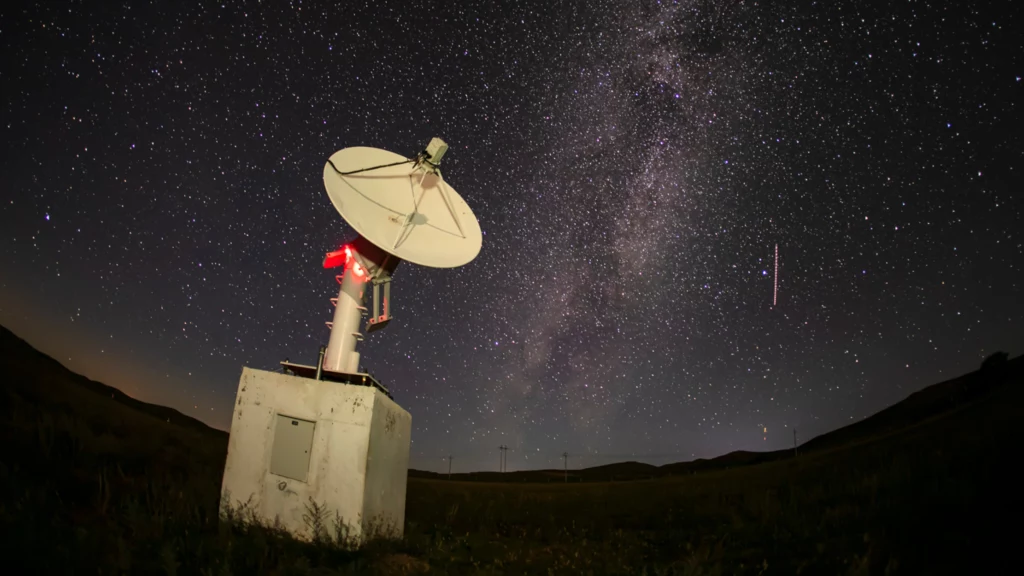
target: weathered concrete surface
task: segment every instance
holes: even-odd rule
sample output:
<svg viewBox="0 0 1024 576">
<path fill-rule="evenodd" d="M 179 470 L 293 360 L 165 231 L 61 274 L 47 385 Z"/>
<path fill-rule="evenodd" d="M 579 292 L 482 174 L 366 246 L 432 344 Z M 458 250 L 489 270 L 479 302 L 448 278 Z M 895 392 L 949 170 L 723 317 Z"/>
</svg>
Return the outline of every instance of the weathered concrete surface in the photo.
<svg viewBox="0 0 1024 576">
<path fill-rule="evenodd" d="M 325 509 L 324 523 L 333 537 L 336 516 L 348 527 L 350 536 L 358 541 L 377 534 L 398 538 L 403 534 L 411 427 L 411 415 L 375 388 L 319 381 L 273 372 L 243 368 L 235 404 L 222 487 L 222 505 L 238 506 L 246 502 L 257 515 L 271 523 L 279 521 L 283 527 L 298 538 L 313 538 L 309 507 L 314 502 Z M 305 482 L 269 473 L 278 414 L 315 422 L 308 474 Z"/>
</svg>

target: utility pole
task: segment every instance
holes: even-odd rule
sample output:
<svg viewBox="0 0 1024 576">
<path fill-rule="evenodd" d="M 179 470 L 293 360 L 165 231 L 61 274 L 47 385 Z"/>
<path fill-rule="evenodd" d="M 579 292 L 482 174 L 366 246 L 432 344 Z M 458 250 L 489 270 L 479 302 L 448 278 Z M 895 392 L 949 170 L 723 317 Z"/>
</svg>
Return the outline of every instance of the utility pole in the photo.
<svg viewBox="0 0 1024 576">
<path fill-rule="evenodd" d="M 567 452 L 563 452 L 564 468 L 564 482 L 567 483 L 567 462 L 568 456 L 569 456 Z"/>
<path fill-rule="evenodd" d="M 451 475 L 452 461 L 453 458 L 450 454 L 448 457 L 449 466 L 448 471 L 448 479 L 450 480 Z"/>
<path fill-rule="evenodd" d="M 793 430 L 794 453 L 794 457 L 798 456 L 797 439 L 797 430 L 795 427 Z"/>
</svg>

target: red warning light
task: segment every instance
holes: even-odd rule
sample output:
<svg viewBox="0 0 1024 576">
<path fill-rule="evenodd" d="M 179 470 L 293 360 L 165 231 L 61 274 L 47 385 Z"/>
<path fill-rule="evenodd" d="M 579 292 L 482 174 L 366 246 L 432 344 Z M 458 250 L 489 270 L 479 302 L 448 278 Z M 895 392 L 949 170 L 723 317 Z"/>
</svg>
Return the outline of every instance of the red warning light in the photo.
<svg viewBox="0 0 1024 576">
<path fill-rule="evenodd" d="M 323 263 L 323 268 L 332 268 L 342 266 L 345 264 L 345 256 L 344 252 L 339 250 L 340 251 L 331 252 L 327 253 Z"/>
<path fill-rule="evenodd" d="M 345 265 L 352 257 L 351 248 L 347 245 L 338 250 L 327 253 L 324 260 L 323 265 L 324 268 L 332 268 Z"/>
</svg>

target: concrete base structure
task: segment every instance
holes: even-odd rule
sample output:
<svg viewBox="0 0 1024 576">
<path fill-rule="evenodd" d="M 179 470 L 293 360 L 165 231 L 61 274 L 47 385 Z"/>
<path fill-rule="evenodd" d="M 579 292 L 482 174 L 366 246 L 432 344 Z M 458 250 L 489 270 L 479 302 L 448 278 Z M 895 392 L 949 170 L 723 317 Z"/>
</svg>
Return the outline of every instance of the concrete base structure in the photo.
<svg viewBox="0 0 1024 576">
<path fill-rule="evenodd" d="M 411 415 L 376 388 L 317 380 L 273 372 L 243 368 L 235 404 L 222 487 L 222 513 L 244 504 L 262 520 L 278 524 L 299 539 L 314 539 L 314 528 L 318 523 L 328 531 L 324 536 L 334 537 L 337 526 L 344 526 L 348 536 L 358 543 L 375 536 L 400 538 L 403 534 L 411 427 Z M 313 520 L 314 505 L 321 510 L 318 522 Z"/>
</svg>

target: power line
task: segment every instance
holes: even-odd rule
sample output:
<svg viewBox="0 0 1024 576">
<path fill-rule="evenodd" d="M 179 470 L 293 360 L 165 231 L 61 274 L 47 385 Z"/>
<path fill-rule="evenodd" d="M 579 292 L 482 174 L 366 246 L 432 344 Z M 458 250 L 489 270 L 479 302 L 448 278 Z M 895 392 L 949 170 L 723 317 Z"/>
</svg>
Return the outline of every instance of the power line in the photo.
<svg viewBox="0 0 1024 576">
<path fill-rule="evenodd" d="M 652 463 L 651 466 L 659 466 L 667 464 L 680 464 L 692 462 L 698 459 L 713 459 L 717 456 L 701 456 L 692 452 L 680 453 L 669 453 L 580 453 L 572 456 L 579 460 L 577 468 L 604 465 L 599 462 L 605 460 L 612 460 L 618 463 L 666 460 L 671 462 Z M 511 449 L 506 444 L 496 447 L 501 451 L 500 470 L 507 473 L 507 452 Z M 472 466 L 474 462 L 480 462 L 481 454 L 474 452 L 461 453 L 460 457 L 466 460 Z M 537 470 L 545 469 L 543 457 L 539 462 Z M 555 456 L 564 459 L 568 459 L 568 453 L 564 452 Z M 453 460 L 455 455 L 450 455 L 441 459 Z M 481 462 L 480 469 L 486 469 L 486 464 Z M 568 463 L 564 462 L 562 467 L 566 468 Z M 793 444 L 799 445 L 796 439 Z M 530 454 L 528 449 L 526 454 Z"/>
</svg>

